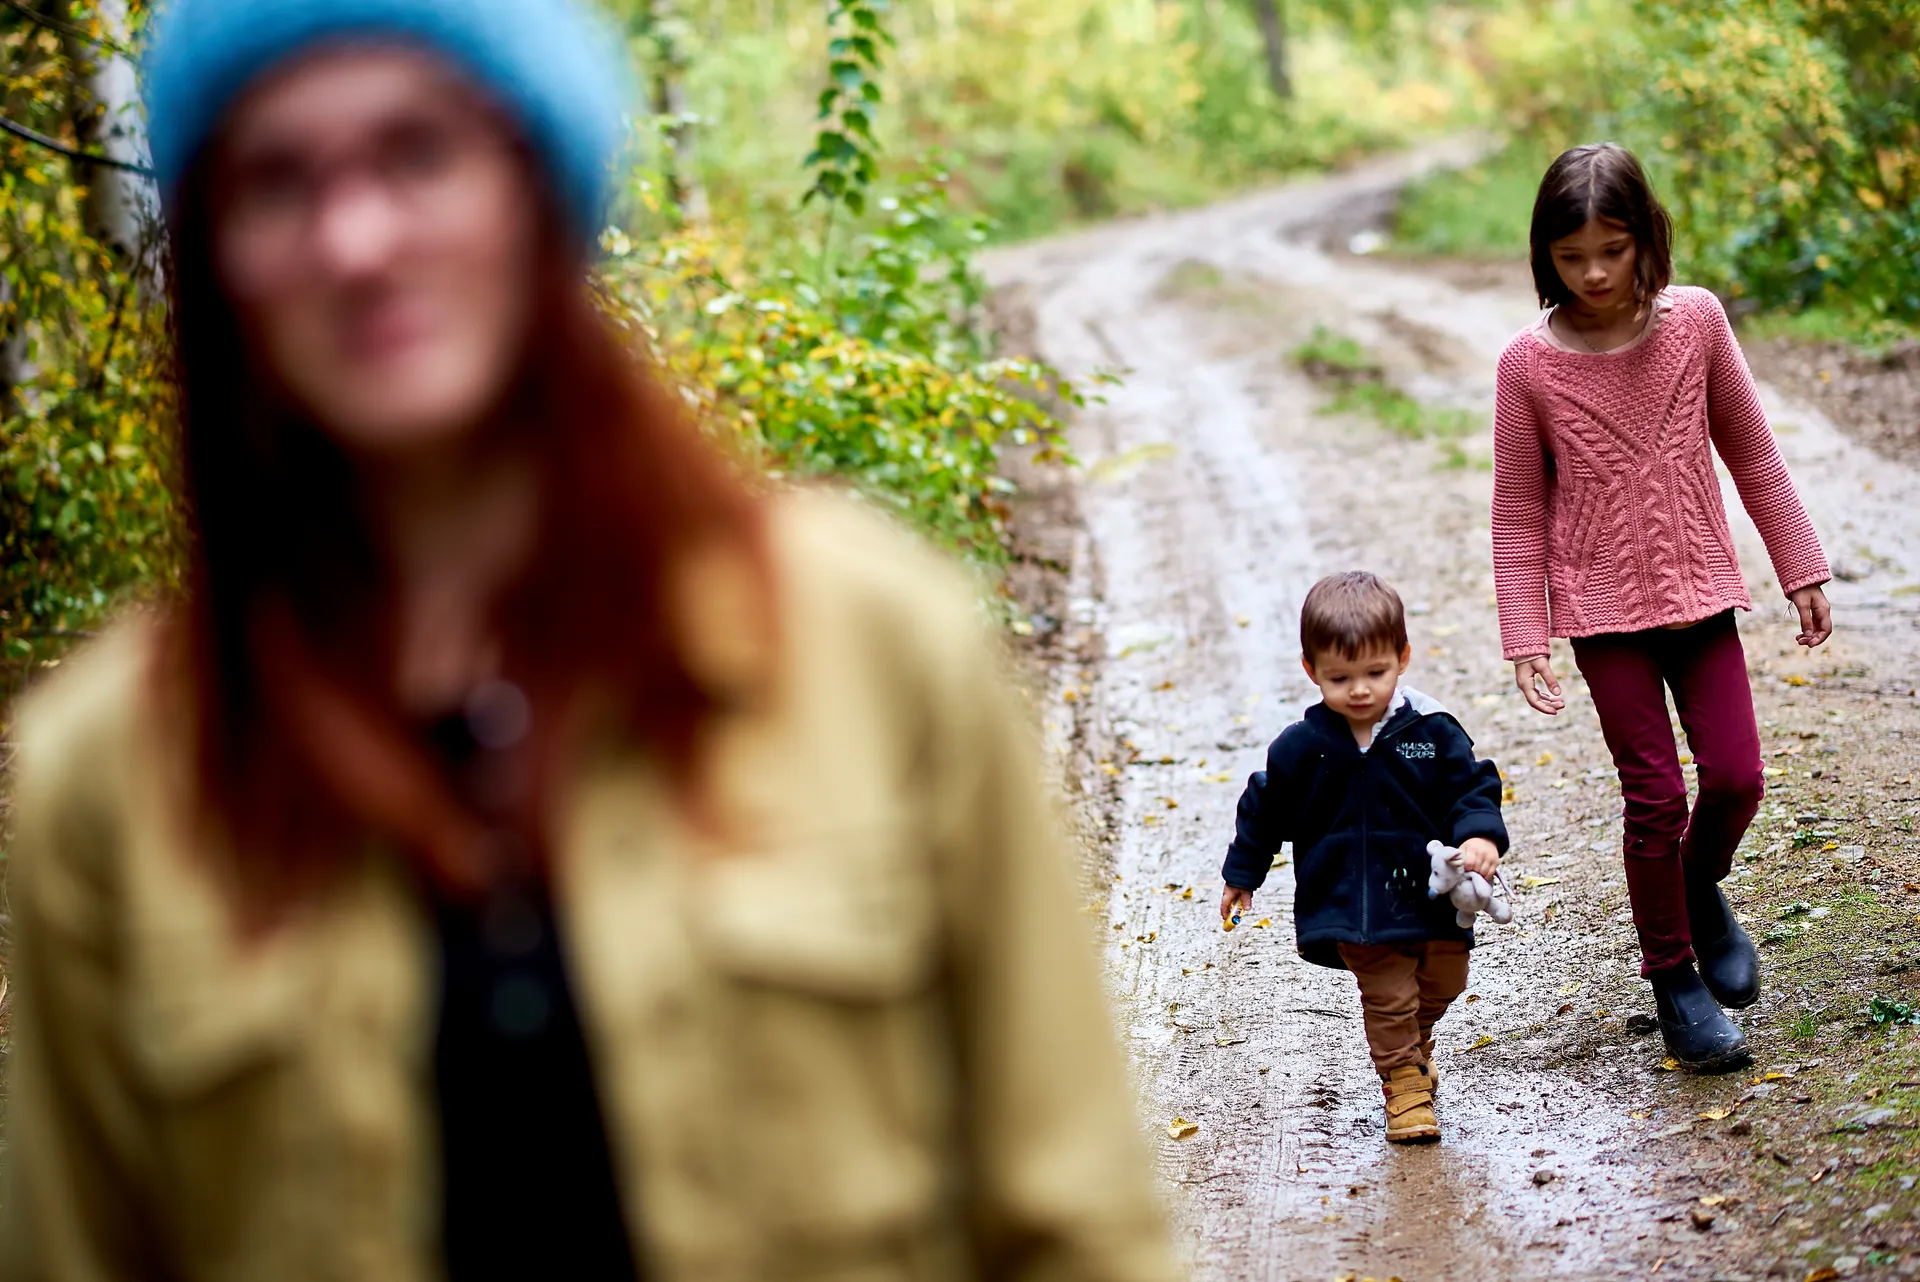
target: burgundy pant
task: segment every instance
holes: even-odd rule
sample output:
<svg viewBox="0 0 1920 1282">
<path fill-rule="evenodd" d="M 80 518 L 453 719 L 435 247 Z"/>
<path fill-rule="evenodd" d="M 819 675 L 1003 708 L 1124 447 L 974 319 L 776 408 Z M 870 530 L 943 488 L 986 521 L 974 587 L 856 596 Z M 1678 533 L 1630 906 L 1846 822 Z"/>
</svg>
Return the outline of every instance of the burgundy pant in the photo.
<svg viewBox="0 0 1920 1282">
<path fill-rule="evenodd" d="M 1576 663 L 1587 682 L 1619 775 L 1624 802 L 1624 855 L 1629 897 L 1643 956 L 1642 975 L 1693 959 L 1685 887 L 1706 887 L 1726 876 L 1735 850 L 1758 809 L 1764 789 L 1760 748 L 1746 665 L 1732 611 L 1684 629 L 1642 631 L 1574 639 Z M 1665 700 L 1669 687 L 1697 769 L 1698 796 L 1691 810 Z"/>
</svg>

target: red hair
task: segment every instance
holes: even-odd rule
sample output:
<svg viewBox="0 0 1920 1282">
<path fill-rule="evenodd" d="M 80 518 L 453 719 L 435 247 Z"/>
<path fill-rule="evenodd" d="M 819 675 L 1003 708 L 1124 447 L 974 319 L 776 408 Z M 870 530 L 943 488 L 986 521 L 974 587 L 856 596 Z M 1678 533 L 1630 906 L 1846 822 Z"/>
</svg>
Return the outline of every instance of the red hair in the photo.
<svg viewBox="0 0 1920 1282">
<path fill-rule="evenodd" d="M 179 391 L 179 487 L 189 531 L 187 595 L 173 616 L 164 680 L 174 690 L 184 674 L 201 816 L 218 824 L 236 885 L 254 909 L 280 910 L 374 837 L 388 838 L 435 883 L 454 894 L 480 889 L 491 874 L 481 818 L 464 803 L 393 695 L 394 634 L 388 572 L 370 534 L 348 459 L 316 426 L 279 404 L 248 353 L 241 322 L 215 276 L 206 182 L 185 182 L 173 234 L 174 369 Z M 550 208 L 545 219 L 532 335 L 505 421 L 537 433 L 542 515 L 536 551 L 495 615 L 507 670 L 535 707 L 525 792 L 503 821 L 541 854 L 566 755 L 580 744 L 582 705 L 613 712 L 616 732 L 663 762 L 685 795 L 692 792 L 701 731 L 732 693 L 702 680 L 677 608 L 678 570 L 715 549 L 742 553 L 764 596 L 770 586 L 759 499 L 623 344 L 587 296 L 578 261 Z"/>
</svg>

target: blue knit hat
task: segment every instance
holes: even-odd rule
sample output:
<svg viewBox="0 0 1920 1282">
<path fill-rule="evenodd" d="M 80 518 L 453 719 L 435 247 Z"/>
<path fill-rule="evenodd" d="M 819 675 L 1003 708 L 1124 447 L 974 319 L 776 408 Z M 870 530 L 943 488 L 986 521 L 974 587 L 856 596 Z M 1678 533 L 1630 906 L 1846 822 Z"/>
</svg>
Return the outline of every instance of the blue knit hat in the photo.
<svg viewBox="0 0 1920 1282">
<path fill-rule="evenodd" d="M 183 174 L 233 101 L 260 75 L 289 57 L 334 39 L 391 36 L 442 55 L 494 95 L 519 122 L 556 183 L 570 223 L 583 240 L 592 240 L 605 212 L 612 166 L 623 141 L 622 113 L 631 100 L 629 74 L 619 37 L 575 0 L 170 0 L 151 21 L 143 74 L 152 156 L 162 196 L 171 205 Z"/>
</svg>

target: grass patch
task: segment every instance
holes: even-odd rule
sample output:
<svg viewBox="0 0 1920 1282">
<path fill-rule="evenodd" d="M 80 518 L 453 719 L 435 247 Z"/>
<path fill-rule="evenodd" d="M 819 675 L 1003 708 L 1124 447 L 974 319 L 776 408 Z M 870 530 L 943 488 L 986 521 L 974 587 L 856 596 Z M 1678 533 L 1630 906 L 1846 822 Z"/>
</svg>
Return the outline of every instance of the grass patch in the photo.
<svg viewBox="0 0 1920 1282">
<path fill-rule="evenodd" d="M 1475 430 L 1476 416 L 1462 409 L 1428 404 L 1410 396 L 1389 382 L 1383 365 L 1354 338 L 1317 325 L 1311 339 L 1289 351 L 1289 359 L 1312 379 L 1336 393 L 1318 412 L 1325 414 L 1354 414 L 1369 418 L 1396 435 L 1410 440 L 1435 439 L 1444 444 L 1443 465 L 1452 468 L 1466 467 L 1472 461 L 1459 442 Z"/>
<path fill-rule="evenodd" d="M 1254 278 L 1231 277 L 1216 265 L 1202 260 L 1189 258 L 1176 263 L 1160 280 L 1155 293 L 1161 298 L 1201 305 L 1216 311 L 1233 311 L 1245 313 L 1264 313 L 1272 310 L 1277 296 L 1275 288 Z"/>
<path fill-rule="evenodd" d="M 1802 342 L 1839 344 L 1877 358 L 1897 344 L 1920 340 L 1920 326 L 1829 305 L 1819 305 L 1796 311 L 1756 312 L 1741 321 L 1741 337 L 1749 342 L 1779 339 Z"/>
<path fill-rule="evenodd" d="M 1786 1034 L 1789 1039 L 1798 1042 L 1809 1042 L 1819 1034 L 1820 1022 L 1813 1011 L 1806 1011 L 1786 1027 Z"/>
<path fill-rule="evenodd" d="M 1407 254 L 1477 259 L 1525 259 L 1531 213 L 1540 180 L 1553 156 L 1534 145 L 1515 141 L 1477 164 L 1465 168 L 1435 172 L 1407 186 L 1396 214 L 1393 233 L 1394 247 Z"/>
</svg>

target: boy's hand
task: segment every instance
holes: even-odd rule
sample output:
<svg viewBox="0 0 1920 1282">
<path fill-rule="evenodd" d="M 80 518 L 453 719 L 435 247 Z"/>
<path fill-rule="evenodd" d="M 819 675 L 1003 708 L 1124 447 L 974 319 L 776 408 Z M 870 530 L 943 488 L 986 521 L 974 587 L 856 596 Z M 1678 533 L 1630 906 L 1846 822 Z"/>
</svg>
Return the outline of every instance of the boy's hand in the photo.
<svg viewBox="0 0 1920 1282">
<path fill-rule="evenodd" d="M 1543 655 L 1516 660 L 1514 664 L 1515 679 L 1527 702 L 1533 709 L 1547 715 L 1556 715 L 1566 707 L 1561 686 L 1553 670 L 1550 657 Z"/>
<path fill-rule="evenodd" d="M 1498 870 L 1501 861 L 1497 846 L 1486 838 L 1474 837 L 1466 840 L 1459 846 L 1463 865 L 1467 871 L 1477 873 L 1490 882 Z"/>
<path fill-rule="evenodd" d="M 1230 930 L 1232 920 L 1235 915 L 1250 912 L 1251 908 L 1252 892 L 1230 886 L 1224 887 L 1220 908 L 1220 913 L 1223 923 L 1227 923 Z"/>
</svg>

